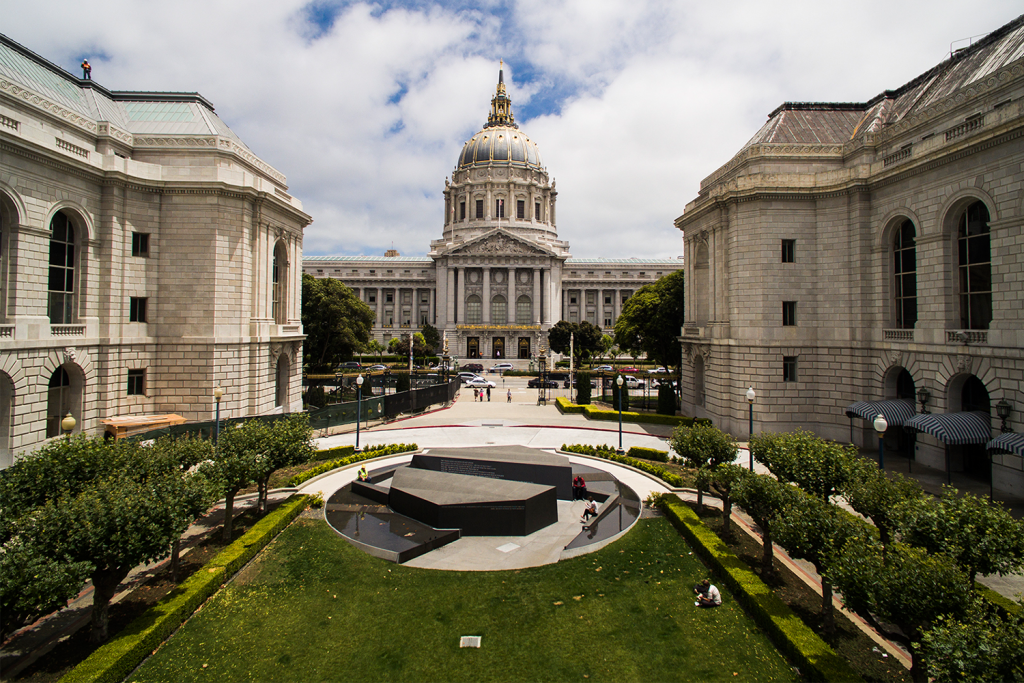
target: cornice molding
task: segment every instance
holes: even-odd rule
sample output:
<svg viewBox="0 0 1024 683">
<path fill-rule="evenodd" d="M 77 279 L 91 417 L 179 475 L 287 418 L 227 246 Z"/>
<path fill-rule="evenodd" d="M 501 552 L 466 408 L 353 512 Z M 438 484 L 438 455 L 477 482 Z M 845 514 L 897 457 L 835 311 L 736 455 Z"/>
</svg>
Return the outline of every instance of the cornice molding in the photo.
<svg viewBox="0 0 1024 683">
<path fill-rule="evenodd" d="M 17 99 L 21 100 L 58 118 L 93 134 L 97 134 L 97 125 L 95 121 L 76 112 L 70 110 L 20 85 L 5 79 L 0 79 L 0 92 L 4 92 Z"/>
</svg>

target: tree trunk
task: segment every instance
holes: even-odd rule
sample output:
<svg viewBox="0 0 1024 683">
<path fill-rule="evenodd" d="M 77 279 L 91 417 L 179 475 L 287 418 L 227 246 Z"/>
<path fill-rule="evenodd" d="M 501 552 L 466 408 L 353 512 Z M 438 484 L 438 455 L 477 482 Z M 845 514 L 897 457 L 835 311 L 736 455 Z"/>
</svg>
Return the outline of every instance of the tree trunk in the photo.
<svg viewBox="0 0 1024 683">
<path fill-rule="evenodd" d="M 121 581 L 126 577 L 128 572 L 117 569 L 96 570 L 92 576 L 94 591 L 94 596 L 91 620 L 90 643 L 104 643 L 108 638 L 109 610 L 109 603 L 114 596 L 117 588 Z"/>
<path fill-rule="evenodd" d="M 699 486 L 697 489 L 697 507 L 702 509 L 703 505 L 703 491 Z"/>
<path fill-rule="evenodd" d="M 721 495 L 722 505 L 722 532 L 723 538 L 730 539 L 733 537 L 731 526 L 731 513 L 732 505 L 731 496 L 726 493 Z"/>
<path fill-rule="evenodd" d="M 223 532 L 222 539 L 225 544 L 231 543 L 232 532 L 233 512 L 233 506 L 235 491 L 231 491 L 225 495 L 225 513 L 223 525 Z"/>
<path fill-rule="evenodd" d="M 820 614 L 823 632 L 829 635 L 833 634 L 835 630 L 834 615 L 832 600 L 832 594 L 833 594 L 831 582 L 823 576 L 821 576 L 822 597 L 822 601 Z M 816 566 L 817 572 L 821 575 L 821 568 Z"/>
<path fill-rule="evenodd" d="M 172 545 L 170 561 L 170 567 L 172 583 L 177 583 L 180 566 L 180 551 L 181 539 L 176 537 Z"/>
<path fill-rule="evenodd" d="M 265 514 L 267 506 L 267 496 L 269 479 L 269 475 L 264 479 L 257 481 L 258 487 L 257 512 L 260 515 Z"/>
<path fill-rule="evenodd" d="M 770 534 L 770 527 L 768 523 L 764 522 L 758 522 L 762 532 L 763 550 L 761 561 L 762 579 L 774 575 L 773 555 L 774 557 L 773 544 Z"/>
</svg>

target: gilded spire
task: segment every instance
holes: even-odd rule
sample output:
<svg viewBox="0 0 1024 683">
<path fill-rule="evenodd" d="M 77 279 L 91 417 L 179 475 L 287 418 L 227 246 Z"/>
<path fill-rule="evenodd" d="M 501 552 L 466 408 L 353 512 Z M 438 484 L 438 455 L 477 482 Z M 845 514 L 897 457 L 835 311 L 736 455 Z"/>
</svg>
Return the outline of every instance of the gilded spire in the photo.
<svg viewBox="0 0 1024 683">
<path fill-rule="evenodd" d="M 519 128 L 514 120 L 514 116 L 511 106 L 511 101 L 507 94 L 503 80 L 503 59 L 499 64 L 499 77 L 495 95 L 492 99 L 491 106 L 491 110 L 484 128 L 500 126 L 505 126 L 513 128 Z"/>
</svg>

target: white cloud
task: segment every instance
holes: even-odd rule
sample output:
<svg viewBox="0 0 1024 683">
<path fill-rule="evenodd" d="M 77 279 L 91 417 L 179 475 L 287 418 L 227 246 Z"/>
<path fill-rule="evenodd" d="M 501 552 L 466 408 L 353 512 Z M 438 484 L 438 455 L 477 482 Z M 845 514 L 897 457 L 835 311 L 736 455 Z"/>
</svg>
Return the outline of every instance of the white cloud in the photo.
<svg viewBox="0 0 1024 683">
<path fill-rule="evenodd" d="M 114 89 L 199 91 L 216 105 L 218 113 L 253 150 L 288 176 L 291 189 L 316 221 L 306 232 L 305 253 L 381 253 L 392 245 L 404 254 L 423 254 L 440 234 L 443 217 L 442 187 L 464 143 L 485 121 L 500 56 L 506 59 L 506 78 L 521 127 L 536 141 L 559 190 L 559 233 L 577 256 L 677 256 L 682 242 L 671 223 L 698 191 L 700 181 L 728 160 L 758 129 L 771 109 L 786 100 L 861 101 L 901 85 L 944 59 L 953 40 L 994 30 L 1020 13 L 1017 3 L 999 0 L 973 5 L 968 13 L 953 0 L 896 3 L 867 0 L 856 6 L 808 1 L 763 3 L 747 0 L 710 3 L 663 0 L 518 0 L 514 3 L 481 2 L 470 10 L 418 3 L 408 7 L 344 3 L 330 30 L 317 37 L 305 22 L 305 0 L 196 0 L 165 4 L 115 0 L 27 2 L 0 0 L 4 34 L 75 73 L 81 56 L 89 56 L 97 82 Z M 525 121 L 521 115 L 531 101 L 553 112 Z M 54 17 L 65 17 L 55 32 Z"/>
</svg>

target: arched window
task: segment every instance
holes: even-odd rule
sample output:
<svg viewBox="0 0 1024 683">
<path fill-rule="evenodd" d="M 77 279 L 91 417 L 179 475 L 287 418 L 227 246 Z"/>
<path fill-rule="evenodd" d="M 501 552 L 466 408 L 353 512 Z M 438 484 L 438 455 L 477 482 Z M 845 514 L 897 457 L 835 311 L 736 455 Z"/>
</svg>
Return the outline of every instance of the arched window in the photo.
<svg viewBox="0 0 1024 683">
<path fill-rule="evenodd" d="M 915 383 L 911 374 L 904 368 L 902 368 L 896 378 L 896 399 L 908 399 L 912 401 L 916 401 L 916 392 Z"/>
<path fill-rule="evenodd" d="M 276 371 L 276 379 L 275 406 L 283 406 L 287 407 L 288 403 L 289 383 L 290 374 L 288 358 L 283 354 L 278 357 Z"/>
<path fill-rule="evenodd" d="M 287 267 L 287 256 L 284 242 L 278 242 L 274 251 L 272 270 L 272 316 L 275 323 L 284 325 L 287 321 L 286 317 Z"/>
<path fill-rule="evenodd" d="M 896 316 L 896 328 L 913 329 L 917 320 L 916 254 L 916 234 L 914 224 L 909 220 L 905 220 L 896 231 L 893 242 L 894 284 Z"/>
<path fill-rule="evenodd" d="M 987 329 L 992 319 L 992 290 L 989 221 L 989 213 L 985 204 L 979 201 L 968 206 L 958 221 L 958 274 L 961 329 Z"/>
<path fill-rule="evenodd" d="M 972 375 L 965 381 L 961 390 L 961 405 L 960 410 L 963 412 L 981 412 L 986 414 L 990 414 L 990 403 L 989 394 L 983 382 L 977 377 Z"/>
<path fill-rule="evenodd" d="M 507 302 L 504 296 L 498 295 L 493 298 L 491 304 L 491 323 L 498 325 L 502 325 L 507 324 Z"/>
<path fill-rule="evenodd" d="M 469 324 L 479 324 L 482 320 L 482 303 L 480 297 L 476 295 L 470 295 L 466 301 L 466 322 Z"/>
<path fill-rule="evenodd" d="M 68 324 L 75 321 L 74 291 L 76 259 L 74 227 L 64 212 L 57 212 L 51 220 L 51 236 L 49 248 L 48 301 L 48 313 L 51 324 Z"/>
<path fill-rule="evenodd" d="M 522 295 L 517 299 L 516 306 L 516 324 L 531 324 L 532 320 L 532 301 L 528 295 Z"/>
<path fill-rule="evenodd" d="M 63 417 L 70 413 L 72 408 L 72 393 L 70 376 L 63 366 L 56 368 L 49 379 L 48 388 L 47 429 L 46 436 L 49 438 L 61 435 L 61 421 Z"/>
</svg>

